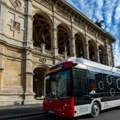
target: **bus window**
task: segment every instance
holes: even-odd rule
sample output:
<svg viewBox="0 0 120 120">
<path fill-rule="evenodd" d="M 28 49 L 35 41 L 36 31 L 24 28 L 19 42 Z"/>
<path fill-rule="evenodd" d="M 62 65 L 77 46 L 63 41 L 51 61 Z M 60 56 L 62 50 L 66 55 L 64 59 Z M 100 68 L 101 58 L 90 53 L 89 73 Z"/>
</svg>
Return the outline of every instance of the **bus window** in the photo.
<svg viewBox="0 0 120 120">
<path fill-rule="evenodd" d="M 49 97 L 47 98 L 52 97 L 63 97 L 70 96 L 71 92 L 71 90 L 70 85 L 71 87 L 71 81 L 70 83 L 71 79 L 71 70 L 68 70 L 64 71 L 60 71 L 53 74 L 51 74 L 47 76 L 46 76 L 45 80 L 46 78 L 46 97 Z"/>
<path fill-rule="evenodd" d="M 114 90 L 116 90 L 116 94 L 114 95 L 119 96 L 120 94 L 120 77 L 116 76 L 114 76 L 114 85 L 116 89 Z"/>
<path fill-rule="evenodd" d="M 104 95 L 107 96 L 112 96 L 110 94 L 110 90 L 113 86 L 112 82 L 113 80 L 112 76 L 108 74 L 103 74 L 104 86 Z"/>
<path fill-rule="evenodd" d="M 75 98 L 78 98 L 82 96 L 83 95 L 88 94 L 88 71 L 87 70 L 79 69 L 73 69 L 73 77 L 74 81 L 74 85 L 73 89 L 74 87 L 73 93 Z"/>
<path fill-rule="evenodd" d="M 101 73 L 97 73 L 95 74 L 96 84 L 96 92 L 100 94 L 98 95 L 103 94 L 104 94 L 104 89 L 105 85 L 104 87 L 103 74 Z"/>
</svg>

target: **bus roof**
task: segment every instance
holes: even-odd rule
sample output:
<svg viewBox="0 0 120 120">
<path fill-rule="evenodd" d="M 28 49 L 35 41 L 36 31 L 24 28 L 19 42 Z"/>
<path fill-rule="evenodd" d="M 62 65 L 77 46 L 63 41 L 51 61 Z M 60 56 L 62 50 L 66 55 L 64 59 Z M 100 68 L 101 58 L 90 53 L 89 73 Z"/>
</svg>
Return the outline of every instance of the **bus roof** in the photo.
<svg viewBox="0 0 120 120">
<path fill-rule="evenodd" d="M 53 65 L 52 67 L 60 64 L 67 61 L 72 61 L 74 63 L 78 63 L 78 66 L 84 65 L 84 67 L 91 67 L 105 70 L 110 72 L 114 72 L 120 74 L 120 69 L 115 67 L 112 67 L 105 65 L 92 61 L 86 59 L 74 57 L 69 57 L 71 58 L 65 59 L 57 64 Z"/>
</svg>

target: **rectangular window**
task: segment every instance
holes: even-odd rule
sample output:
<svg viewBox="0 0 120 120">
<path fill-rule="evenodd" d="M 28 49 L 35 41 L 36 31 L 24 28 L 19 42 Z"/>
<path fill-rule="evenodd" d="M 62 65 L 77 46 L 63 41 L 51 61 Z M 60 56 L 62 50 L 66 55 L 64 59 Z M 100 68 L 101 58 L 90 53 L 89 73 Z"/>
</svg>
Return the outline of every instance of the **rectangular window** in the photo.
<svg viewBox="0 0 120 120">
<path fill-rule="evenodd" d="M 73 69 L 73 74 L 74 84 L 72 85 L 74 85 L 73 89 L 74 87 L 73 91 L 74 97 L 77 98 L 81 97 L 83 95 L 88 94 L 89 89 L 88 86 L 88 71 L 83 69 Z"/>
</svg>

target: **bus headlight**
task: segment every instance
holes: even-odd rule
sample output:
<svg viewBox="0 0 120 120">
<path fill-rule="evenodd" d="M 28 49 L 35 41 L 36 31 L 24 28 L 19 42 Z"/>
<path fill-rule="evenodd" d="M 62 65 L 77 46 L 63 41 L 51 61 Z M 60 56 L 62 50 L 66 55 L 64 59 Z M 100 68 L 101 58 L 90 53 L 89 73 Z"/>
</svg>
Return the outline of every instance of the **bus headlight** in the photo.
<svg viewBox="0 0 120 120">
<path fill-rule="evenodd" d="M 63 109 L 65 109 L 69 107 L 69 105 L 65 103 L 63 106 Z"/>
</svg>

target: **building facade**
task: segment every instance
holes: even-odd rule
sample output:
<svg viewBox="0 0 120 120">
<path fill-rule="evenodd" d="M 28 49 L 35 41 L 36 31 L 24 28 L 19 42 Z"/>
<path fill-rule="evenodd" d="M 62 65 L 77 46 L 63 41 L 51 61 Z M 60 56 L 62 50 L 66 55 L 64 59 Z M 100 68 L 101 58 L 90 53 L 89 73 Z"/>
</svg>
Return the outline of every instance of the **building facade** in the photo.
<svg viewBox="0 0 120 120">
<path fill-rule="evenodd" d="M 82 57 L 89 60 L 95 61 L 99 63 L 108 65 L 109 66 L 114 66 L 113 56 L 112 43 L 116 40 L 112 36 L 94 23 L 81 13 L 75 9 L 63 0 L 0 0 L 0 106 L 6 105 L 21 104 L 31 104 L 39 102 L 43 99 L 45 87 L 44 82 L 44 75 L 51 65 L 55 64 L 63 59 L 73 56 Z"/>
</svg>

